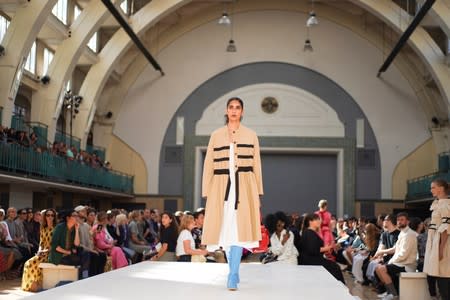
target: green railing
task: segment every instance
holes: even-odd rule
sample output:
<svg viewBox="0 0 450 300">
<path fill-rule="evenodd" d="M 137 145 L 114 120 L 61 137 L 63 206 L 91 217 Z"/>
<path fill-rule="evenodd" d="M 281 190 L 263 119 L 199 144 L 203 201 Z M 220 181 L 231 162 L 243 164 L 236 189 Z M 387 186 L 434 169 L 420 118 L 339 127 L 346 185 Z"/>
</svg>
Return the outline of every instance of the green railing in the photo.
<svg viewBox="0 0 450 300">
<path fill-rule="evenodd" d="M 89 154 L 94 154 L 94 153 L 99 157 L 101 161 L 105 161 L 106 155 L 105 156 L 106 150 L 105 148 L 92 145 L 86 145 L 86 152 L 91 153 Z"/>
<path fill-rule="evenodd" d="M 40 147 L 47 147 L 49 142 L 48 141 L 48 126 L 42 123 L 38 122 L 29 122 L 27 124 L 30 129 L 29 133 L 33 132 L 35 133 L 37 137 L 37 141 L 36 145 Z"/>
<path fill-rule="evenodd" d="M 60 131 L 56 131 L 55 137 L 55 141 L 58 142 L 62 142 L 66 145 L 68 146 L 72 145 L 73 146 L 77 149 L 79 150 L 80 149 L 81 141 L 79 138 L 72 136 L 72 139 L 70 135 L 71 134 L 65 134 Z"/>
<path fill-rule="evenodd" d="M 70 161 L 65 158 L 53 155 L 47 152 L 39 153 L 30 148 L 25 147 L 15 144 L 0 144 L 0 169 L 1 171 L 29 177 L 39 178 L 50 181 L 56 181 L 61 183 L 72 184 L 88 187 L 103 189 L 130 194 L 133 193 L 133 176 L 102 168 L 95 168 L 81 164 L 75 161 Z"/>
<path fill-rule="evenodd" d="M 432 181 L 438 178 L 441 178 L 447 181 L 450 181 L 450 172 L 437 172 L 430 174 L 409 180 L 408 179 L 407 186 L 407 201 L 410 200 L 423 199 L 432 198 L 432 195 L 430 191 Z"/>
<path fill-rule="evenodd" d="M 11 128 L 13 128 L 17 131 L 27 131 L 27 128 L 25 124 L 25 120 L 23 116 L 15 115 L 13 115 L 11 119 Z"/>
</svg>

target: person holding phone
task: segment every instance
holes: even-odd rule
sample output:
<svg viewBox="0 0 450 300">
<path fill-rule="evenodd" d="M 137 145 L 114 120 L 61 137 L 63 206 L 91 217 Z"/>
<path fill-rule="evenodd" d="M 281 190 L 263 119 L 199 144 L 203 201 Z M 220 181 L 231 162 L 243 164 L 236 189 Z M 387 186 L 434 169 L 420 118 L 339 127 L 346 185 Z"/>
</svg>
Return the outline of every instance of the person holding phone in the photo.
<svg viewBox="0 0 450 300">
<path fill-rule="evenodd" d="M 93 232 L 94 244 L 96 248 L 100 251 L 104 252 L 111 257 L 112 268 L 116 269 L 124 267 L 128 265 L 128 262 L 126 258 L 124 253 L 120 247 L 115 246 L 114 242 L 106 232 L 107 215 L 105 211 L 98 212 L 97 218 L 98 224 L 94 225 Z"/>
<path fill-rule="evenodd" d="M 207 245 L 208 252 L 213 252 L 221 248 L 226 251 L 229 267 L 227 286 L 229 290 L 236 290 L 240 281 L 239 276 L 239 269 L 243 248 L 250 249 L 258 247 L 261 239 L 260 220 L 260 197 L 263 193 L 262 175 L 259 142 L 255 132 L 241 124 L 244 110 L 244 103 L 239 97 L 232 97 L 226 102 L 225 121 L 226 125 L 216 130 L 211 134 L 204 163 L 202 186 L 202 197 L 206 199 L 206 206 L 202 244 Z"/>
</svg>

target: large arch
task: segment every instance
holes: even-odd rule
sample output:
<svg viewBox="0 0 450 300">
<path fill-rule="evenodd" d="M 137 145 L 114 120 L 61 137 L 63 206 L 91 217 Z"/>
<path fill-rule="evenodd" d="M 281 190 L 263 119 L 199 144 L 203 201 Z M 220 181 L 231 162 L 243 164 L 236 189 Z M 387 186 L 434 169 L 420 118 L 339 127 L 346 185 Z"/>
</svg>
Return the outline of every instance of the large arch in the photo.
<svg viewBox="0 0 450 300">
<path fill-rule="evenodd" d="M 51 142 L 53 141 L 57 120 L 61 110 L 63 91 L 67 82 L 70 78 L 75 67 L 85 48 L 87 43 L 92 35 L 96 31 L 109 15 L 108 11 L 101 1 L 90 1 L 89 5 L 82 11 L 80 15 L 75 21 L 70 28 L 71 34 L 70 38 L 65 39 L 58 47 L 54 57 L 48 69 L 48 74 L 51 79 L 51 84 L 47 85 L 40 89 L 34 94 L 33 99 L 32 120 L 41 122 L 49 125 L 49 131 L 48 136 Z M 116 4 L 121 0 L 115 0 Z"/>
<path fill-rule="evenodd" d="M 89 129 L 95 113 L 97 100 L 105 84 L 115 65 L 118 60 L 133 43 L 123 29 L 119 29 L 108 42 L 99 54 L 99 62 L 91 67 L 84 81 L 80 90 L 80 95 L 83 95 L 85 101 L 82 102 L 78 121 L 74 128 L 74 136 L 83 137 L 81 145 L 85 144 Z M 190 1 L 188 0 L 154 0 L 145 6 L 134 15 L 130 17 L 130 25 L 137 35 L 146 30 L 165 16 Z"/>
<path fill-rule="evenodd" d="M 21 65 L 28 55 L 28 53 L 40 30 L 44 24 L 53 7 L 57 0 L 50 0 L 48 1 L 33 1 L 25 4 L 21 4 L 17 10 L 13 18 L 2 43 L 6 50 L 4 56 L 0 58 L 0 73 L 2 77 L 0 81 L 0 104 L 3 108 L 2 124 L 9 127 L 11 122 L 12 111 L 14 104 L 14 99 L 11 99 L 9 93 L 17 72 Z"/>
<path fill-rule="evenodd" d="M 439 48 L 427 33 L 423 29 L 419 29 L 417 34 L 413 37 L 411 42 L 414 49 L 418 52 L 419 56 L 423 58 L 440 89 L 442 96 L 448 101 L 449 89 L 445 83 L 448 79 L 448 71 L 442 63 L 444 58 L 442 53 L 439 53 Z M 402 32 L 408 20 L 404 16 L 403 20 L 399 20 L 398 15 L 398 8 L 396 11 L 392 5 L 388 5 L 388 1 L 355 1 L 353 2 L 376 15 L 381 19 L 398 31 Z M 259 1 L 257 5 L 259 9 L 280 9 L 293 5 L 283 1 L 277 1 L 275 5 L 273 1 Z M 241 2 L 235 8 L 236 12 L 248 10 L 254 4 L 250 2 Z M 84 129 L 78 128 L 77 130 L 78 136 L 82 131 L 86 132 L 90 126 L 90 122 L 87 122 Z M 108 68 L 101 71 L 98 67 L 96 70 L 104 76 L 108 75 Z M 86 81 L 86 90 L 90 86 L 97 84 L 91 81 Z M 90 109 L 91 118 L 84 116 L 85 120 L 92 120 L 93 109 Z M 93 103 L 96 103 L 100 92 L 98 90 L 95 98 L 94 96 Z M 179 5 L 180 7 L 188 2 Z M 97 86 L 94 90 L 100 88 Z M 102 89 L 105 84 L 102 84 Z"/>
<path fill-rule="evenodd" d="M 195 148 L 202 146 L 207 147 L 207 137 L 197 136 L 195 128 L 205 109 L 213 102 L 227 92 L 255 84 L 270 83 L 281 84 L 294 87 L 316 96 L 327 104 L 336 112 L 339 119 L 345 126 L 345 133 L 343 138 L 329 137 L 295 137 L 287 135 L 274 137 L 266 136 L 260 136 L 260 144 L 262 148 L 310 148 L 314 147 L 333 148 L 342 148 L 344 153 L 344 159 L 342 203 L 338 203 L 339 213 L 352 213 L 354 198 L 377 199 L 381 197 L 381 170 L 378 144 L 369 120 L 357 103 L 343 88 L 322 74 L 301 66 L 277 62 L 257 62 L 237 66 L 227 70 L 209 79 L 201 85 L 186 98 L 173 115 L 161 145 L 159 169 L 159 192 L 163 194 L 183 194 L 188 209 L 194 208 L 194 182 L 195 174 L 194 170 Z M 370 169 L 356 166 L 354 158 L 356 147 L 356 119 L 365 120 L 366 126 L 365 134 L 366 148 L 376 153 L 376 164 Z M 185 159 L 181 165 L 166 164 L 165 159 L 166 148 L 174 145 L 178 117 L 184 117 L 184 135 L 186 144 L 182 146 Z M 177 186 L 179 182 L 183 182 L 182 186 Z"/>
</svg>

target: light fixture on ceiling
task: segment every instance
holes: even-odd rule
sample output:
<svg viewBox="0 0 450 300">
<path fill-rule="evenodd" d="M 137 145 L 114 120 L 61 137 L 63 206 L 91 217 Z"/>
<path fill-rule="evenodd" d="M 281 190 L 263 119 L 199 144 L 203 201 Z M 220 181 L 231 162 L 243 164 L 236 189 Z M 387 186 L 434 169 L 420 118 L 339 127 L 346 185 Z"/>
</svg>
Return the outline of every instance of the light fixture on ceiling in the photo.
<svg viewBox="0 0 450 300">
<path fill-rule="evenodd" d="M 226 51 L 232 53 L 237 52 L 237 49 L 236 44 L 233 37 L 234 37 L 234 28 L 235 24 L 234 19 L 232 23 L 230 17 L 230 38 L 228 44 L 226 48 Z M 231 4 L 231 11 L 230 16 L 233 16 L 234 8 L 234 0 Z"/>
<path fill-rule="evenodd" d="M 226 49 L 227 52 L 236 52 L 237 50 L 236 45 L 233 39 L 230 39 L 228 45 Z"/>
<path fill-rule="evenodd" d="M 305 41 L 303 51 L 306 52 L 313 52 L 313 49 L 311 41 L 308 37 Z"/>
<path fill-rule="evenodd" d="M 319 24 L 318 20 L 314 11 L 312 11 L 314 10 L 310 11 L 308 21 L 307 19 L 306 25 L 309 27 L 315 26 Z"/>
<path fill-rule="evenodd" d="M 226 26 L 231 25 L 231 21 L 230 17 L 229 17 L 227 12 L 223 12 L 222 16 L 221 17 L 218 21 L 219 26 L 220 25 L 224 25 Z"/>
</svg>

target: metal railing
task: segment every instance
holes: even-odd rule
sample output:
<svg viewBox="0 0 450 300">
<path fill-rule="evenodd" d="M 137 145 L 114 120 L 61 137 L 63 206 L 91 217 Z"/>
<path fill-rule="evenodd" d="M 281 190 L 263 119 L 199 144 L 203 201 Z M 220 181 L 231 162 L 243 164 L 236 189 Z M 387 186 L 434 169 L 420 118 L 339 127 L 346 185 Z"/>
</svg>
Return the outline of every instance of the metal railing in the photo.
<svg viewBox="0 0 450 300">
<path fill-rule="evenodd" d="M 105 148 L 93 145 L 86 145 L 86 147 L 85 151 L 91 154 L 95 154 L 102 160 L 100 161 L 105 161 L 106 155 L 106 150 Z"/>
<path fill-rule="evenodd" d="M 33 148 L 25 147 L 15 144 L 10 144 L 2 143 L 0 146 L 0 171 L 14 174 L 20 176 L 25 176 L 32 177 L 49 181 L 102 189 L 131 194 L 133 191 L 133 186 L 134 176 L 103 168 L 96 168 L 74 161 L 69 160 L 64 157 L 56 156 L 48 152 L 37 153 Z"/>
<path fill-rule="evenodd" d="M 69 134 L 66 134 L 58 130 L 57 129 L 55 136 L 55 142 L 62 142 L 66 145 L 69 146 L 73 146 L 77 149 L 79 150 L 81 145 L 81 140 L 78 138 Z"/>
</svg>

